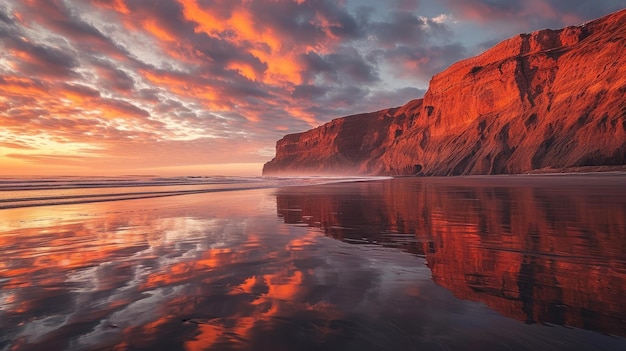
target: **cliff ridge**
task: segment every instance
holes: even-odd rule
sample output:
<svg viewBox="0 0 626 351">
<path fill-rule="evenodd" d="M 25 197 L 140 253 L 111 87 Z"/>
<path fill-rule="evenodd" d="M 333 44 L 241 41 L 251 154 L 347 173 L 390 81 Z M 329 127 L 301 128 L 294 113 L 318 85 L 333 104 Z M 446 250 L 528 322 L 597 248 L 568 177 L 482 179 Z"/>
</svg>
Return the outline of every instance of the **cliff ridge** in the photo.
<svg viewBox="0 0 626 351">
<path fill-rule="evenodd" d="M 444 175 L 507 174 L 586 167 L 626 165 L 626 13 L 626 9 L 596 20 L 558 30 L 543 30 L 507 39 L 480 55 L 456 63 L 432 78 L 428 90 L 422 99 L 413 100 L 401 107 L 339 118 L 306 132 L 288 135 L 277 142 L 276 157 L 264 166 L 263 175 L 293 174 Z"/>
</svg>

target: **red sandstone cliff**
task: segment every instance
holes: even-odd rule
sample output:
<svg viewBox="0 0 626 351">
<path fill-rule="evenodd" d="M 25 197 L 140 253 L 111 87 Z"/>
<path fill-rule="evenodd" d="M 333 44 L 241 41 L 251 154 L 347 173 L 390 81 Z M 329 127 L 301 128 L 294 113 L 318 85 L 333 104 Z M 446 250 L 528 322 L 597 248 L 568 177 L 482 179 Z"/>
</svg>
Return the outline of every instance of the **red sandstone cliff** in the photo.
<svg viewBox="0 0 626 351">
<path fill-rule="evenodd" d="M 544 30 L 529 34 L 523 34 L 504 41 L 479 56 L 458 62 L 432 78 L 429 88 L 423 99 L 414 100 L 401 107 L 336 119 L 310 131 L 286 136 L 277 142 L 275 158 L 264 166 L 263 174 L 317 174 L 340 173 L 386 175 L 449 175 L 522 173 L 544 168 L 561 169 L 572 167 L 626 165 L 626 9 L 583 25 L 557 30 Z"/>
</svg>

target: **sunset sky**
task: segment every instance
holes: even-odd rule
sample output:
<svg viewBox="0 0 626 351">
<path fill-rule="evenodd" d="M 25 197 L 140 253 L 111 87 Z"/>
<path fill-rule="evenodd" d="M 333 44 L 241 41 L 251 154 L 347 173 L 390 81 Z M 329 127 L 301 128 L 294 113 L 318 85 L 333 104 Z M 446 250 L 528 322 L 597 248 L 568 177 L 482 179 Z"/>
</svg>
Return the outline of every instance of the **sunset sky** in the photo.
<svg viewBox="0 0 626 351">
<path fill-rule="evenodd" d="M 424 94 L 431 76 L 459 60 L 474 55 L 517 33 L 578 24 L 624 8 L 624 0 L 388 0 L 9 0 L 0 3 L 0 175 L 112 175 L 137 174 L 184 175 L 260 175 L 263 163 L 273 158 L 275 142 L 286 134 L 304 131 L 341 116 L 398 106 Z"/>
</svg>

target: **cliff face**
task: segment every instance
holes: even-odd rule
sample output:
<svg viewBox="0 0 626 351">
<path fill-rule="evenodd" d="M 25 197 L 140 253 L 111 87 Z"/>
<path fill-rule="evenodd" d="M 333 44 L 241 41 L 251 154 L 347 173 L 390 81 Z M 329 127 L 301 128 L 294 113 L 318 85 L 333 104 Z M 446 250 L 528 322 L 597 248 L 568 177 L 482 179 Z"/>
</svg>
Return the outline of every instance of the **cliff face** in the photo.
<svg viewBox="0 0 626 351">
<path fill-rule="evenodd" d="M 432 78 L 429 88 L 423 99 L 414 100 L 402 107 L 337 119 L 310 131 L 286 136 L 277 143 L 275 158 L 264 166 L 263 174 L 313 174 L 340 173 L 386 175 L 448 175 L 520 173 L 547 168 L 558 169 L 587 166 L 626 165 L 626 9 L 580 26 L 556 30 L 544 30 L 511 38 L 480 55 L 457 63 Z"/>
<path fill-rule="evenodd" d="M 334 174 L 338 173 L 359 174 L 374 174 L 379 172 L 378 161 L 384 158 L 386 153 L 392 148 L 399 137 L 410 128 L 414 118 L 419 112 L 422 106 L 422 99 L 411 101 L 402 107 L 340 118 L 334 120 L 307 132 L 288 135 L 277 142 L 276 151 L 277 157 L 265 165 L 263 174 L 287 173 L 292 174 Z"/>
</svg>

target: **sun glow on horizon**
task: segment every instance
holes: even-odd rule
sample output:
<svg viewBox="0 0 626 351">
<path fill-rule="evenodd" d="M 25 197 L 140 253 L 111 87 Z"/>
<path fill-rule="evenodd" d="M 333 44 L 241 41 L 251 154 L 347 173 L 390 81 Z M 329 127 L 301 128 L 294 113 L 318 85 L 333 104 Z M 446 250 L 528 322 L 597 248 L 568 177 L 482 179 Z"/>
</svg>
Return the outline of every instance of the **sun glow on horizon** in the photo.
<svg viewBox="0 0 626 351">
<path fill-rule="evenodd" d="M 82 165 L 61 165 L 57 166 L 48 164 L 42 164 L 34 161 L 45 161 L 45 159 L 40 160 L 34 159 L 17 159 L 4 156 L 0 156 L 0 167 L 3 171 L 0 176 L 105 176 L 123 176 L 131 174 L 139 174 L 157 176 L 243 176 L 252 177 L 261 176 L 261 171 L 264 163 L 232 163 L 203 165 L 169 166 L 146 168 L 128 168 L 118 167 L 113 169 L 105 166 L 101 167 L 94 166 L 90 167 Z"/>
</svg>

